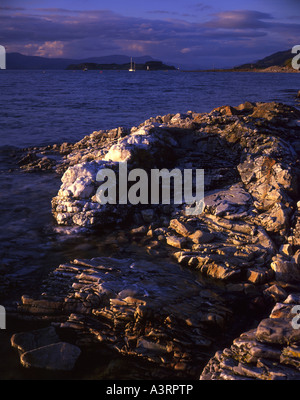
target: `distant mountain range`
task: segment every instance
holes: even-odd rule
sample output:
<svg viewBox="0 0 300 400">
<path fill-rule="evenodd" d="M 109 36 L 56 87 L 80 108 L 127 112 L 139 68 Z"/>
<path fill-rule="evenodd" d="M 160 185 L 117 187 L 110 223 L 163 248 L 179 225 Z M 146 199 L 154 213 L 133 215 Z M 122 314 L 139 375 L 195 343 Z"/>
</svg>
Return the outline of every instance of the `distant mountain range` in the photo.
<svg viewBox="0 0 300 400">
<path fill-rule="evenodd" d="M 6 69 L 40 69 L 44 70 L 53 69 L 67 69 L 71 65 L 95 64 L 106 65 L 111 64 L 109 65 L 115 64 L 119 65 L 130 64 L 131 58 L 125 55 L 117 55 L 94 57 L 83 59 L 77 59 L 50 58 L 35 56 L 29 56 L 18 53 L 7 53 L 6 58 Z M 144 64 L 148 62 L 159 62 L 159 60 L 154 60 L 151 56 L 147 56 L 135 57 L 133 61 L 137 64 Z"/>
<path fill-rule="evenodd" d="M 117 55 L 94 57 L 83 59 L 51 58 L 36 56 L 29 56 L 18 53 L 7 53 L 6 58 L 6 69 L 35 69 L 39 70 L 58 69 L 83 69 L 87 67 L 89 69 L 127 69 L 130 63 L 131 57 L 124 55 Z M 246 71 L 255 70 L 260 71 L 275 68 L 287 71 L 292 70 L 291 61 L 294 56 L 290 50 L 286 50 L 277 52 L 260 60 L 234 67 L 230 69 L 220 69 L 218 70 Z M 134 57 L 134 62 L 137 69 L 147 69 L 147 65 L 152 62 L 151 69 L 176 69 L 172 66 L 163 64 L 162 62 L 147 55 L 139 57 Z M 182 66 L 183 71 L 189 69 Z"/>
</svg>

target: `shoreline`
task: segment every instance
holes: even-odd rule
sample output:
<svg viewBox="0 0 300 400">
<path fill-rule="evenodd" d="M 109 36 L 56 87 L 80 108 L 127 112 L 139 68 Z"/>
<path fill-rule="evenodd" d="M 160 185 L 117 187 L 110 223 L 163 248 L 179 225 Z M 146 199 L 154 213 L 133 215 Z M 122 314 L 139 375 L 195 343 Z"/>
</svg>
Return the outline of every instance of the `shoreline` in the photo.
<svg viewBox="0 0 300 400">
<path fill-rule="evenodd" d="M 186 72 L 243 72 L 264 73 L 299 73 L 300 69 L 296 70 L 292 68 L 287 67 L 271 66 L 273 67 L 261 68 L 238 68 L 218 69 L 211 69 L 199 70 L 183 71 Z"/>
<path fill-rule="evenodd" d="M 246 102 L 236 107 L 223 106 L 206 113 L 169 114 L 152 118 L 131 129 L 119 128 L 94 132 L 77 142 L 28 150 L 18 165 L 23 172 L 54 173 L 62 177 L 61 187 L 52 199 L 52 212 L 57 226 L 63 231 L 87 236 L 92 232 L 107 232 L 101 244 L 108 254 L 99 253 L 87 258 L 76 258 L 57 265 L 35 293 L 24 293 L 16 304 L 8 304 L 8 317 L 37 324 L 43 322 L 47 329 L 34 331 L 36 341 L 33 348 L 28 349 L 26 337 L 33 331 L 19 332 L 11 341 L 20 350 L 22 364 L 44 371 L 50 351 L 59 351 L 67 356 L 69 372 L 75 368 L 80 376 L 81 360 L 87 349 L 104 347 L 116 355 L 128 357 L 134 363 L 143 362 L 142 376 L 148 379 L 177 378 L 213 380 L 228 376 L 232 379 L 270 379 L 280 372 L 286 379 L 299 378 L 299 372 L 288 344 L 299 345 L 297 331 L 291 328 L 291 308 L 298 302 L 300 277 L 298 269 L 300 245 L 298 192 L 300 140 L 300 112 L 296 108 L 277 103 L 254 103 Z M 205 169 L 205 210 L 201 215 L 190 217 L 183 214 L 181 206 L 169 205 L 123 207 L 116 205 L 102 208 L 95 200 L 97 170 L 105 165 L 114 168 L 125 157 L 131 168 L 186 168 L 191 166 Z M 266 347 L 277 351 L 277 365 L 270 367 Z M 285 333 L 272 325 L 273 319 L 268 316 L 277 312 L 278 324 L 285 327 Z M 51 367 L 58 370 L 63 367 L 58 357 Z M 265 333 L 271 326 L 276 333 L 266 340 Z M 267 367 L 257 370 L 263 358 Z M 241 368 L 240 363 L 248 359 L 247 368 Z M 278 303 L 286 305 L 278 311 Z"/>
</svg>

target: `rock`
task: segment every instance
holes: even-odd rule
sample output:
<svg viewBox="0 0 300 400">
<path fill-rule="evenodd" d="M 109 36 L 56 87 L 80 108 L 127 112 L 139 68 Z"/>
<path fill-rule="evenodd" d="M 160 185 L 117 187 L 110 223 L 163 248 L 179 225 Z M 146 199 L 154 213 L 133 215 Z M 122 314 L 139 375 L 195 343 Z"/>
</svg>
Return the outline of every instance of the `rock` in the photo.
<svg viewBox="0 0 300 400">
<path fill-rule="evenodd" d="M 179 237 L 172 235 L 174 236 L 167 236 L 166 239 L 168 245 L 174 247 L 179 248 L 183 248 L 186 242 L 186 239 L 181 237 Z"/>
<path fill-rule="evenodd" d="M 230 106 L 222 106 L 215 109 L 213 110 L 218 112 L 222 113 L 221 114 L 229 116 L 236 115 L 238 114 L 238 109 Z"/>
<path fill-rule="evenodd" d="M 26 352 L 21 355 L 20 359 L 23 366 L 29 368 L 37 368 L 49 370 L 69 371 L 73 369 L 81 351 L 78 347 L 68 343 L 62 342 L 56 343 L 37 348 Z"/>
<path fill-rule="evenodd" d="M 300 266 L 293 261 L 283 260 L 280 256 L 276 256 L 271 264 L 271 267 L 275 273 L 276 279 L 280 281 L 289 282 L 299 282 L 300 278 Z"/>
<path fill-rule="evenodd" d="M 236 339 L 235 339 L 230 347 L 216 353 L 209 361 L 201 373 L 200 380 L 300 380 L 299 366 L 300 330 L 292 328 L 292 320 L 296 314 L 292 312 L 294 303 L 277 303 L 272 310 L 269 318 L 264 319 L 259 323 L 258 327 L 242 334 Z"/>
<path fill-rule="evenodd" d="M 11 346 L 17 348 L 20 353 L 23 353 L 41 347 L 51 344 L 59 342 L 60 340 L 54 328 L 55 327 L 47 327 L 47 328 L 35 330 L 36 331 L 23 332 L 14 334 L 11 338 Z"/>
<path fill-rule="evenodd" d="M 286 306 L 282 304 L 278 303 L 273 309 L 271 314 L 269 318 L 262 320 L 259 324 L 256 331 L 256 337 L 258 341 L 268 343 L 283 345 L 299 342 L 300 338 L 300 333 L 299 329 L 295 329 L 291 323 L 293 318 L 292 308 L 290 305 Z"/>
<path fill-rule="evenodd" d="M 272 279 L 273 277 L 273 271 L 271 270 L 267 270 L 259 268 L 249 268 L 247 272 L 248 274 L 248 278 L 249 282 L 251 282 L 255 284 L 261 284 L 266 282 Z"/>
<path fill-rule="evenodd" d="M 282 234 L 289 228 L 290 211 L 292 203 L 290 195 L 297 192 L 297 179 L 294 173 L 296 154 L 288 142 L 290 135 L 280 122 L 280 118 L 284 118 L 291 123 L 298 117 L 298 113 L 290 107 L 274 103 L 263 104 L 247 102 L 237 107 L 224 107 L 205 114 L 188 113 L 152 118 L 129 131 L 124 129 L 96 132 L 74 145 L 72 151 L 68 153 L 63 162 L 65 170 L 58 195 L 54 197 L 52 203 L 53 215 L 58 223 L 64 225 L 75 225 L 88 229 L 111 223 L 124 221 L 136 211 L 128 205 L 102 205 L 97 202 L 95 196 L 99 183 L 96 179 L 97 171 L 103 168 L 110 168 L 116 171 L 120 160 L 127 161 L 130 168 L 138 167 L 148 170 L 159 166 L 184 169 L 188 164 L 205 169 L 205 213 L 233 220 L 243 220 L 249 216 L 253 223 L 271 233 Z M 176 233 L 186 237 L 195 231 L 181 228 L 186 222 L 167 214 L 170 218 L 165 217 L 164 224 L 168 224 L 171 220 L 178 220 Z M 143 210 L 144 222 L 152 223 L 157 214 L 153 207 L 148 207 L 152 211 Z M 165 213 L 163 205 L 158 213 Z M 295 125 L 293 135 L 297 138 Z M 182 128 L 186 132 L 182 136 Z"/>
<path fill-rule="evenodd" d="M 289 244 L 283 244 L 282 246 L 281 244 L 279 251 L 282 255 L 291 256 L 292 256 L 293 252 L 292 251 L 292 246 Z"/>
<path fill-rule="evenodd" d="M 239 111 L 241 111 L 249 113 L 249 112 L 253 112 L 255 105 L 255 103 L 253 103 L 246 101 L 246 102 L 239 105 L 240 106 L 234 107 Z"/>
<path fill-rule="evenodd" d="M 273 298 L 275 302 L 279 302 L 282 301 L 287 298 L 287 293 L 283 288 L 276 284 L 271 285 L 271 286 L 264 290 L 264 294 Z"/>
<path fill-rule="evenodd" d="M 240 276 L 241 270 L 239 269 L 231 268 L 225 265 L 221 264 L 217 264 L 213 262 L 214 263 L 207 264 L 203 266 L 202 265 L 201 272 L 203 273 L 214 279 L 218 279 L 224 281 L 232 280 L 233 279 L 237 279 L 238 276 Z"/>
<path fill-rule="evenodd" d="M 153 209 L 145 209 L 144 211 L 143 209 L 141 213 L 144 221 L 150 223 L 152 222 L 155 214 Z"/>
<path fill-rule="evenodd" d="M 196 244 L 210 243 L 211 242 L 214 240 L 215 236 L 214 234 L 208 232 L 204 232 L 200 230 L 196 230 L 193 234 L 189 235 L 189 238 Z"/>
<path fill-rule="evenodd" d="M 34 171 L 53 171 L 56 165 L 56 163 L 55 159 L 37 152 L 30 151 L 27 155 L 23 156 L 18 162 L 18 164 L 22 170 L 29 171 L 29 172 Z"/>
<path fill-rule="evenodd" d="M 295 254 L 292 256 L 291 261 L 295 263 L 299 268 L 300 270 L 300 250 L 297 250 Z"/>
<path fill-rule="evenodd" d="M 78 260 L 64 264 L 55 269 L 45 284 L 43 297 L 22 296 L 18 312 L 27 318 L 53 322 L 62 329 L 67 328 L 76 331 L 76 345 L 101 343 L 128 356 L 135 356 L 152 363 L 150 375 L 161 378 L 161 368 L 177 377 L 194 377 L 198 366 L 207 360 L 211 345 L 215 343 L 215 328 L 221 335 L 231 313 L 227 302 L 237 308 L 245 298 L 250 309 L 265 312 L 263 320 L 252 330 L 235 339 L 230 349 L 219 350 L 208 363 L 201 376 L 210 379 L 290 379 L 298 376 L 298 333 L 290 329 L 291 306 L 298 300 L 294 295 L 299 282 L 300 226 L 299 186 L 300 112 L 295 108 L 278 103 L 246 103 L 236 107 L 226 106 L 202 114 L 191 112 L 154 117 L 131 129 L 118 128 L 113 130 L 94 132 L 76 143 L 43 149 L 27 150 L 19 166 L 29 171 L 38 168 L 47 170 L 47 165 L 62 175 L 61 188 L 52 200 L 52 211 L 57 224 L 85 232 L 105 227 L 125 226 L 124 231 L 108 235 L 104 244 L 121 254 L 133 254 L 138 245 L 140 260 L 133 258 Z M 146 204 L 100 204 L 97 200 L 98 182 L 96 173 L 107 168 L 118 174 L 119 161 L 128 162 L 128 169 L 139 168 L 148 172 L 154 169 L 176 169 L 182 173 L 188 169 L 204 169 L 204 208 L 189 216 L 185 203 L 178 204 L 170 198 L 169 204 Z M 202 285 L 188 274 L 190 268 L 195 269 L 208 286 Z M 269 318 L 265 318 L 274 302 L 281 302 L 287 296 L 284 306 L 276 305 Z M 142 251 L 146 253 L 153 263 L 142 260 Z M 173 259 L 174 263 L 161 262 L 163 257 Z M 0 287 L 7 287 L 0 274 Z"/>
<path fill-rule="evenodd" d="M 185 223 L 181 222 L 180 221 L 176 219 L 172 219 L 170 222 L 170 228 L 180 235 L 185 236 L 183 237 L 188 237 L 193 231 L 192 227 Z"/>
<path fill-rule="evenodd" d="M 215 190 L 210 194 L 209 192 L 206 194 L 204 199 L 205 203 L 205 207 L 213 214 L 220 216 L 234 214 L 240 214 L 248 210 L 251 205 L 252 201 L 251 197 L 240 184 L 235 184 L 228 187 L 228 189 L 219 190 Z"/>
<path fill-rule="evenodd" d="M 147 226 L 143 225 L 142 226 L 135 228 L 131 229 L 131 234 L 135 235 L 139 235 L 146 234 L 148 229 L 147 230 Z"/>
<path fill-rule="evenodd" d="M 151 377 L 162 376 L 162 368 L 166 376 L 188 377 L 195 376 L 200 361 L 204 359 L 220 329 L 225 329 L 232 316 L 231 310 L 225 306 L 222 297 L 218 295 L 216 290 L 206 288 L 196 280 L 190 271 L 181 269 L 177 264 L 164 262 L 154 263 L 145 260 L 102 258 L 88 260 L 76 260 L 72 263 L 62 264 L 51 273 L 45 283 L 42 297 L 48 300 L 49 309 L 44 311 L 43 315 L 31 313 L 35 303 L 40 301 L 39 297 L 20 303 L 18 307 L 19 313 L 35 320 L 41 319 L 45 322 L 49 318 L 62 333 L 65 328 L 74 332 L 75 345 L 79 347 L 87 344 L 106 346 L 128 356 L 137 356 L 144 361 L 151 361 Z M 60 342 L 24 353 L 22 360 L 27 365 L 37 366 L 45 368 L 66 368 L 79 354 L 78 350 Z M 54 298 L 62 304 L 59 314 L 54 315 L 52 307 Z M 185 363 L 184 371 L 177 366 L 180 361 Z M 65 364 L 65 356 L 70 362 Z"/>
</svg>

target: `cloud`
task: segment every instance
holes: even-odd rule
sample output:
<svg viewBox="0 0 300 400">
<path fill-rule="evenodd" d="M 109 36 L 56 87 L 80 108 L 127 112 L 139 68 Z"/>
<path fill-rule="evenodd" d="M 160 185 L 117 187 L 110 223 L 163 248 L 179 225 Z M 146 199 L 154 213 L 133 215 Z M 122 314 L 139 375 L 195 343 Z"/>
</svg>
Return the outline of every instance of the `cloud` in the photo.
<svg viewBox="0 0 300 400">
<path fill-rule="evenodd" d="M 59 57 L 63 55 L 64 44 L 63 43 L 59 41 L 55 41 L 51 42 L 47 41 L 42 45 L 38 47 L 36 54 L 43 57 Z"/>
<path fill-rule="evenodd" d="M 190 48 L 184 48 L 179 51 L 183 54 L 189 53 L 193 50 Z"/>
<path fill-rule="evenodd" d="M 234 10 L 232 11 L 226 11 L 214 14 L 214 18 L 210 21 L 205 24 L 205 26 L 216 29 L 218 28 L 229 29 L 243 29 L 241 30 L 250 29 L 254 29 L 267 28 L 267 24 L 264 20 L 271 20 L 274 18 L 269 14 L 256 11 L 238 10 Z"/>
<path fill-rule="evenodd" d="M 7 11 L 4 15 L 0 15 L 0 43 L 4 45 L 9 52 L 16 51 L 23 53 L 53 57 L 81 58 L 101 55 L 126 54 L 134 56 L 147 54 L 166 61 L 170 60 L 179 63 L 188 61 L 199 65 L 209 56 L 222 58 L 227 56 L 230 64 L 232 57 L 240 57 L 243 62 L 253 54 L 259 56 L 291 47 L 295 44 L 294 40 L 300 37 L 300 24 L 294 20 L 290 23 L 275 20 L 271 14 L 250 10 L 235 10 L 219 12 L 206 16 L 204 21 L 193 22 L 180 18 L 172 12 L 165 12 L 161 10 L 154 10 L 151 15 L 157 15 L 154 19 L 124 16 L 109 10 L 94 10 L 90 11 L 70 10 L 59 8 L 48 8 L 22 11 L 16 13 Z M 205 8 L 205 3 L 199 3 L 195 5 L 201 10 Z M 159 12 L 164 16 L 160 20 Z"/>
</svg>

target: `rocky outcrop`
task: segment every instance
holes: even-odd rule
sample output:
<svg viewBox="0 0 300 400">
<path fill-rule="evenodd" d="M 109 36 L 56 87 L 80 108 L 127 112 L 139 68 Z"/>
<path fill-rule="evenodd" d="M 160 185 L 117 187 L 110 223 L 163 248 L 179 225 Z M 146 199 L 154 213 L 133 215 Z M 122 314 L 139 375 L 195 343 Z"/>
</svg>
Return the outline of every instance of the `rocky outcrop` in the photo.
<svg viewBox="0 0 300 400">
<path fill-rule="evenodd" d="M 66 144 L 42 150 L 43 155 L 56 154 L 56 162 L 50 167 L 62 175 L 62 183 L 59 191 L 52 201 L 52 212 L 57 224 L 64 227 L 74 227 L 83 233 L 111 227 L 111 233 L 103 244 L 109 250 L 111 245 L 117 252 L 109 257 L 98 257 L 61 264 L 46 279 L 39 295 L 22 296 L 15 313 L 23 318 L 47 321 L 59 332 L 70 329 L 76 337 L 70 345 L 83 349 L 87 346 L 102 344 L 124 355 L 131 356 L 155 366 L 148 369 L 149 378 L 176 377 L 209 379 L 298 379 L 297 349 L 298 335 L 290 329 L 291 307 L 299 298 L 288 296 L 297 293 L 300 276 L 299 191 L 300 113 L 297 109 L 277 103 L 246 103 L 236 107 L 224 106 L 204 114 L 191 112 L 155 117 L 130 130 L 122 129 L 95 132 L 75 144 Z M 204 208 L 197 215 L 188 215 L 185 204 L 100 204 L 97 200 L 97 173 L 106 167 L 118 173 L 119 162 L 125 162 L 132 168 L 141 168 L 146 171 L 156 168 L 205 169 L 205 187 Z M 56 354 L 62 351 L 70 355 L 68 366 L 76 361 L 77 350 L 64 345 L 60 338 L 54 343 L 35 347 L 25 360 L 23 365 L 35 364 L 43 346 L 46 355 L 50 345 L 55 345 Z M 222 343 L 236 336 L 231 327 L 238 326 L 240 335 L 244 313 L 264 319 L 249 331 L 234 340 L 230 349 L 223 350 Z M 32 156 L 22 160 L 22 168 L 36 170 L 36 158 Z"/>
<path fill-rule="evenodd" d="M 74 353 L 78 355 L 77 346 L 85 348 L 96 343 L 104 344 L 124 355 L 129 355 L 156 365 L 151 371 L 150 377 L 175 376 L 195 377 L 216 339 L 231 319 L 231 310 L 225 306 L 222 298 L 214 291 L 196 281 L 190 271 L 181 269 L 178 265 L 167 263 L 155 263 L 144 260 L 103 258 L 87 260 L 75 260 L 71 263 L 61 265 L 53 271 L 42 287 L 43 292 L 40 297 L 32 298 L 24 295 L 18 307 L 19 315 L 33 319 L 54 322 L 58 331 L 73 330 L 76 336 L 70 350 L 66 344 L 62 344 L 57 334 L 47 330 L 42 339 L 34 340 L 37 336 L 36 332 L 13 335 L 12 342 L 14 346 L 22 349 L 21 362 L 26 365 L 31 364 L 36 367 L 38 355 L 42 358 L 41 365 L 48 368 L 54 368 L 54 362 L 51 356 L 48 366 L 44 360 L 44 353 L 48 354 L 51 346 L 67 353 L 64 359 L 74 358 Z M 59 357 L 56 369 L 67 368 L 71 362 L 60 364 Z"/>
<path fill-rule="evenodd" d="M 266 104 L 256 104 L 246 103 L 235 108 L 229 107 L 219 108 L 208 114 L 198 114 L 174 115 L 152 118 L 137 128 L 132 128 L 130 132 L 121 131 L 125 136 L 119 134 L 114 141 L 108 140 L 103 147 L 103 132 L 95 133 L 79 142 L 63 162 L 66 171 L 63 176 L 60 190 L 52 203 L 54 216 L 59 224 L 80 226 L 84 228 L 105 225 L 109 213 L 114 214 L 114 220 L 119 213 L 119 219 L 126 218 L 129 212 L 124 213 L 125 207 L 109 207 L 98 203 L 95 195 L 100 183 L 96 180 L 97 172 L 103 168 L 109 168 L 116 171 L 120 162 L 128 161 L 128 168 L 138 167 L 147 170 L 151 168 L 205 168 L 205 190 L 223 186 L 231 182 L 242 183 L 247 193 L 251 196 L 246 203 L 252 207 L 250 216 L 254 213 L 258 214 L 256 220 L 259 225 L 268 231 L 281 234 L 289 228 L 289 219 L 292 203 L 291 197 L 298 193 L 297 179 L 298 173 L 297 154 L 288 142 L 293 137 L 297 138 L 299 111 L 276 103 Z M 224 199 L 222 204 L 217 205 L 216 215 L 225 215 L 230 213 L 228 200 Z M 214 159 L 214 164 L 210 165 L 210 159 Z M 105 137 L 111 136 L 106 132 Z"/>
<path fill-rule="evenodd" d="M 300 299 L 299 294 L 294 294 L 287 297 L 285 301 L 276 304 L 268 318 L 262 320 L 256 328 L 242 334 L 238 338 L 234 340 L 230 348 L 226 348 L 222 351 L 218 351 L 210 360 L 201 373 L 200 380 L 300 380 L 299 362 L 300 352 L 300 329 L 298 313 L 294 308 L 296 304 L 299 308 L 299 303 Z"/>
</svg>

